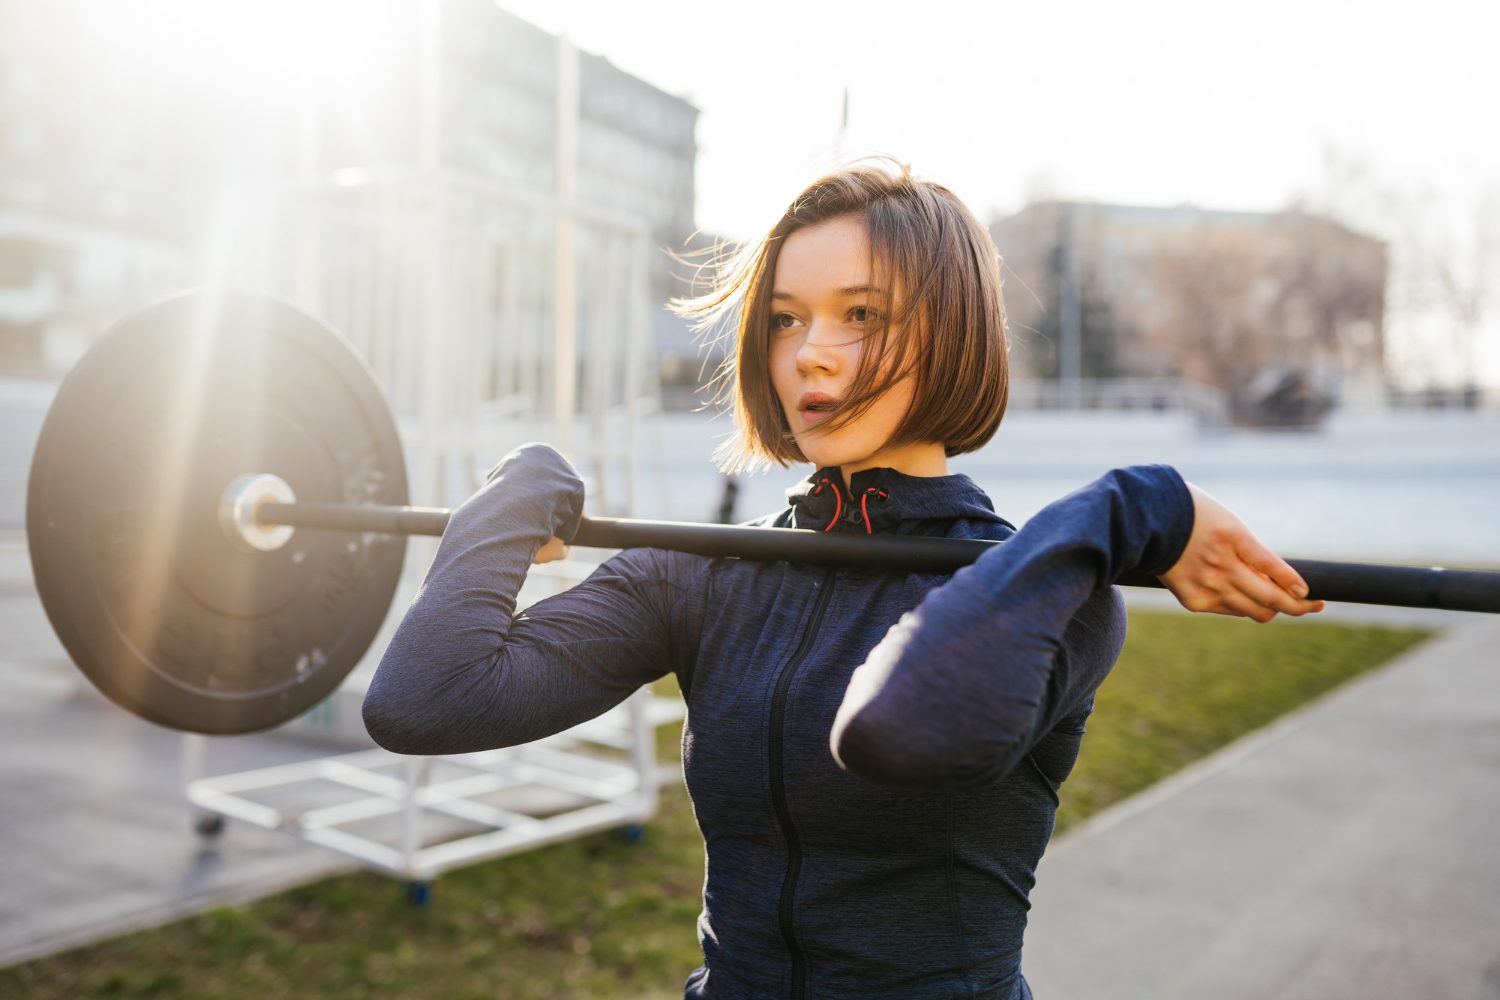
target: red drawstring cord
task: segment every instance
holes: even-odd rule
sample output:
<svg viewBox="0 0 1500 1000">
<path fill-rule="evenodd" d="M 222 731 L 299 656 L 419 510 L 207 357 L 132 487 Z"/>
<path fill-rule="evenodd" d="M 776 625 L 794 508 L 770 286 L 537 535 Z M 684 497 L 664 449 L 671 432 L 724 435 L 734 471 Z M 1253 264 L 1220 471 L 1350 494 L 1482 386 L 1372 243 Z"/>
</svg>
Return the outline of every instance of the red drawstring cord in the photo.
<svg viewBox="0 0 1500 1000">
<path fill-rule="evenodd" d="M 866 505 L 868 498 L 871 494 L 875 494 L 883 501 L 888 495 L 888 493 L 875 487 L 867 487 L 862 496 L 861 501 L 861 513 L 868 536 L 873 533 Z"/>
<path fill-rule="evenodd" d="M 862 518 L 868 535 L 873 533 L 867 509 L 867 502 L 870 495 L 876 495 L 882 502 L 890 496 L 887 491 L 872 486 L 866 488 L 862 495 L 860 507 Z M 823 531 L 827 532 L 832 531 L 838 522 L 842 512 L 842 499 L 840 491 L 835 487 L 833 491 L 835 496 L 836 508 L 833 517 Z M 830 479 L 822 478 L 817 486 L 811 491 L 812 495 L 820 495 L 824 486 L 830 485 Z"/>
<path fill-rule="evenodd" d="M 842 510 L 841 496 L 836 487 L 834 489 L 836 504 L 836 509 L 833 517 L 828 524 L 823 530 L 825 532 L 831 531 L 837 523 Z M 818 485 L 811 490 L 811 495 L 817 496 L 822 493 L 824 486 L 829 485 L 830 481 L 827 477 L 820 479 Z"/>
</svg>

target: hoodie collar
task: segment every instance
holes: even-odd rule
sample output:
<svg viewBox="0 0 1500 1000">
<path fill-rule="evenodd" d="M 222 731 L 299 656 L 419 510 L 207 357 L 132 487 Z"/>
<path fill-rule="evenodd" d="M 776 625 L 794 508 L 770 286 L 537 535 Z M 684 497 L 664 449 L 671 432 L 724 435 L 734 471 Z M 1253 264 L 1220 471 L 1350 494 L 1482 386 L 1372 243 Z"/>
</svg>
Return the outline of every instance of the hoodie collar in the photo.
<svg viewBox="0 0 1500 1000">
<path fill-rule="evenodd" d="M 976 519 L 1009 525 L 996 513 L 987 495 L 966 475 L 958 474 L 936 477 L 914 477 L 890 468 L 870 468 L 855 473 L 846 492 L 839 467 L 823 467 L 785 493 L 792 508 L 792 527 L 864 533 L 894 532 L 903 521 L 939 519 Z"/>
</svg>

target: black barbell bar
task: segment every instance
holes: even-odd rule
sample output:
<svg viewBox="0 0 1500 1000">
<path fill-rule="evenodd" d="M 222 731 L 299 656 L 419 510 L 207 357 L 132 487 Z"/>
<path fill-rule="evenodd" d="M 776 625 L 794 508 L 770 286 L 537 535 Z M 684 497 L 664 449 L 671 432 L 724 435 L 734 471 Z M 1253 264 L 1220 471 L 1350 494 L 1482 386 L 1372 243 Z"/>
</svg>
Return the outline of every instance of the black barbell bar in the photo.
<svg viewBox="0 0 1500 1000">
<path fill-rule="evenodd" d="M 1003 543 L 991 540 L 889 535 L 840 535 L 796 529 L 596 517 L 583 518 L 571 544 L 606 549 L 656 547 L 711 557 L 729 557 L 911 572 L 951 572 L 972 563 L 992 547 Z M 1500 613 L 1500 572 L 1493 572 L 1297 559 L 1287 560 L 1309 585 L 1311 600 Z M 452 512 L 444 508 L 266 502 L 255 508 L 255 520 L 262 525 L 283 525 L 310 529 L 429 536 L 442 536 Z M 1118 581 L 1127 586 L 1163 588 L 1159 578 L 1132 571 Z"/>
</svg>

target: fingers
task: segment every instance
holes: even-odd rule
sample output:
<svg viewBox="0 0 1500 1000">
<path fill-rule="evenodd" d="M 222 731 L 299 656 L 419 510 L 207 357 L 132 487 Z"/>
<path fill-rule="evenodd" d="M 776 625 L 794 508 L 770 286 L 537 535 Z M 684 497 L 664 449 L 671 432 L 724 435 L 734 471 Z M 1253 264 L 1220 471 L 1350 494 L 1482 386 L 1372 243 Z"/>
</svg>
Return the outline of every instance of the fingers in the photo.
<svg viewBox="0 0 1500 1000">
<path fill-rule="evenodd" d="M 1276 614 L 1278 610 L 1274 605 L 1266 603 L 1268 598 L 1259 596 L 1254 592 L 1260 588 L 1247 588 L 1226 583 L 1209 586 L 1188 587 L 1173 591 L 1185 608 L 1196 613 L 1211 613 L 1249 618 L 1262 623 L 1270 621 Z M 1268 588 L 1270 584 L 1262 579 L 1262 583 Z"/>
<path fill-rule="evenodd" d="M 1309 590 L 1305 580 L 1285 561 L 1247 532 L 1238 548 L 1243 561 L 1268 578 L 1285 592 L 1297 599 L 1305 598 Z"/>
<path fill-rule="evenodd" d="M 1295 617 L 1323 611 L 1325 602 L 1300 600 L 1286 594 L 1265 578 L 1257 576 L 1258 584 L 1247 581 L 1237 586 L 1225 586 L 1217 589 L 1201 588 L 1173 591 L 1185 608 L 1194 612 L 1219 614 L 1249 618 L 1261 623 L 1269 622 L 1279 613 Z"/>
<path fill-rule="evenodd" d="M 552 537 L 538 550 L 532 561 L 534 565 L 566 559 L 569 555 L 570 547 L 561 538 Z"/>
<path fill-rule="evenodd" d="M 1324 602 L 1305 599 L 1306 584 L 1290 566 L 1242 529 L 1227 545 L 1203 547 L 1196 557 L 1177 567 L 1162 580 L 1188 610 L 1245 617 L 1262 623 L 1270 621 L 1279 613 L 1298 617 L 1323 610 Z"/>
<path fill-rule="evenodd" d="M 1259 603 L 1286 615 L 1297 616 L 1320 612 L 1326 607 L 1324 601 L 1308 599 L 1309 587 L 1306 581 L 1294 568 L 1248 533 L 1238 547 L 1243 563 L 1260 577 L 1260 585 L 1252 582 L 1245 585 L 1254 588 Z"/>
<path fill-rule="evenodd" d="M 1297 587 L 1305 595 L 1306 585 L 1289 566 L 1272 555 L 1291 575 L 1283 574 L 1279 579 L 1264 572 L 1265 562 L 1242 561 L 1230 574 L 1230 581 L 1236 593 L 1251 605 L 1270 611 L 1265 620 L 1277 613 L 1298 616 L 1321 610 L 1322 602 L 1307 600 L 1298 593 Z"/>
<path fill-rule="evenodd" d="M 1322 611 L 1325 603 L 1299 597 L 1290 592 L 1275 580 L 1259 571 L 1248 563 L 1242 562 L 1230 569 L 1211 593 L 1212 605 L 1205 610 L 1249 618 L 1262 623 L 1270 621 L 1279 613 L 1295 617 Z"/>
<path fill-rule="evenodd" d="M 1241 563 L 1232 570 L 1229 583 L 1233 589 L 1225 601 L 1237 613 L 1261 622 L 1269 621 L 1279 612 L 1292 613 L 1296 611 L 1296 600 L 1272 580 L 1253 569 L 1247 564 Z"/>
</svg>

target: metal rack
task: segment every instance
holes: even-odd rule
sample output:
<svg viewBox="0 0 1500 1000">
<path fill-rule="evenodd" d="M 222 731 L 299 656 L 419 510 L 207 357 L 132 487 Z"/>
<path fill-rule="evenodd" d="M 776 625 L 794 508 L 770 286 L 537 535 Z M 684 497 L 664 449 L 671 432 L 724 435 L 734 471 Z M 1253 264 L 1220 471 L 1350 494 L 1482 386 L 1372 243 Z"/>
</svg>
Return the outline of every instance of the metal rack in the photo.
<svg viewBox="0 0 1500 1000">
<path fill-rule="evenodd" d="M 438 757 L 410 757 L 375 749 L 217 776 L 203 776 L 207 738 L 193 733 L 184 737 L 185 796 L 200 811 L 196 826 L 202 836 L 218 835 L 228 817 L 341 852 L 369 867 L 407 880 L 415 902 L 425 902 L 430 881 L 443 871 L 608 828 L 623 827 L 632 832 L 656 813 L 660 785 L 679 780 L 680 768 L 655 760 L 655 728 L 682 720 L 681 699 L 657 697 L 643 688 L 610 712 L 556 736 L 514 748 Z"/>
</svg>

